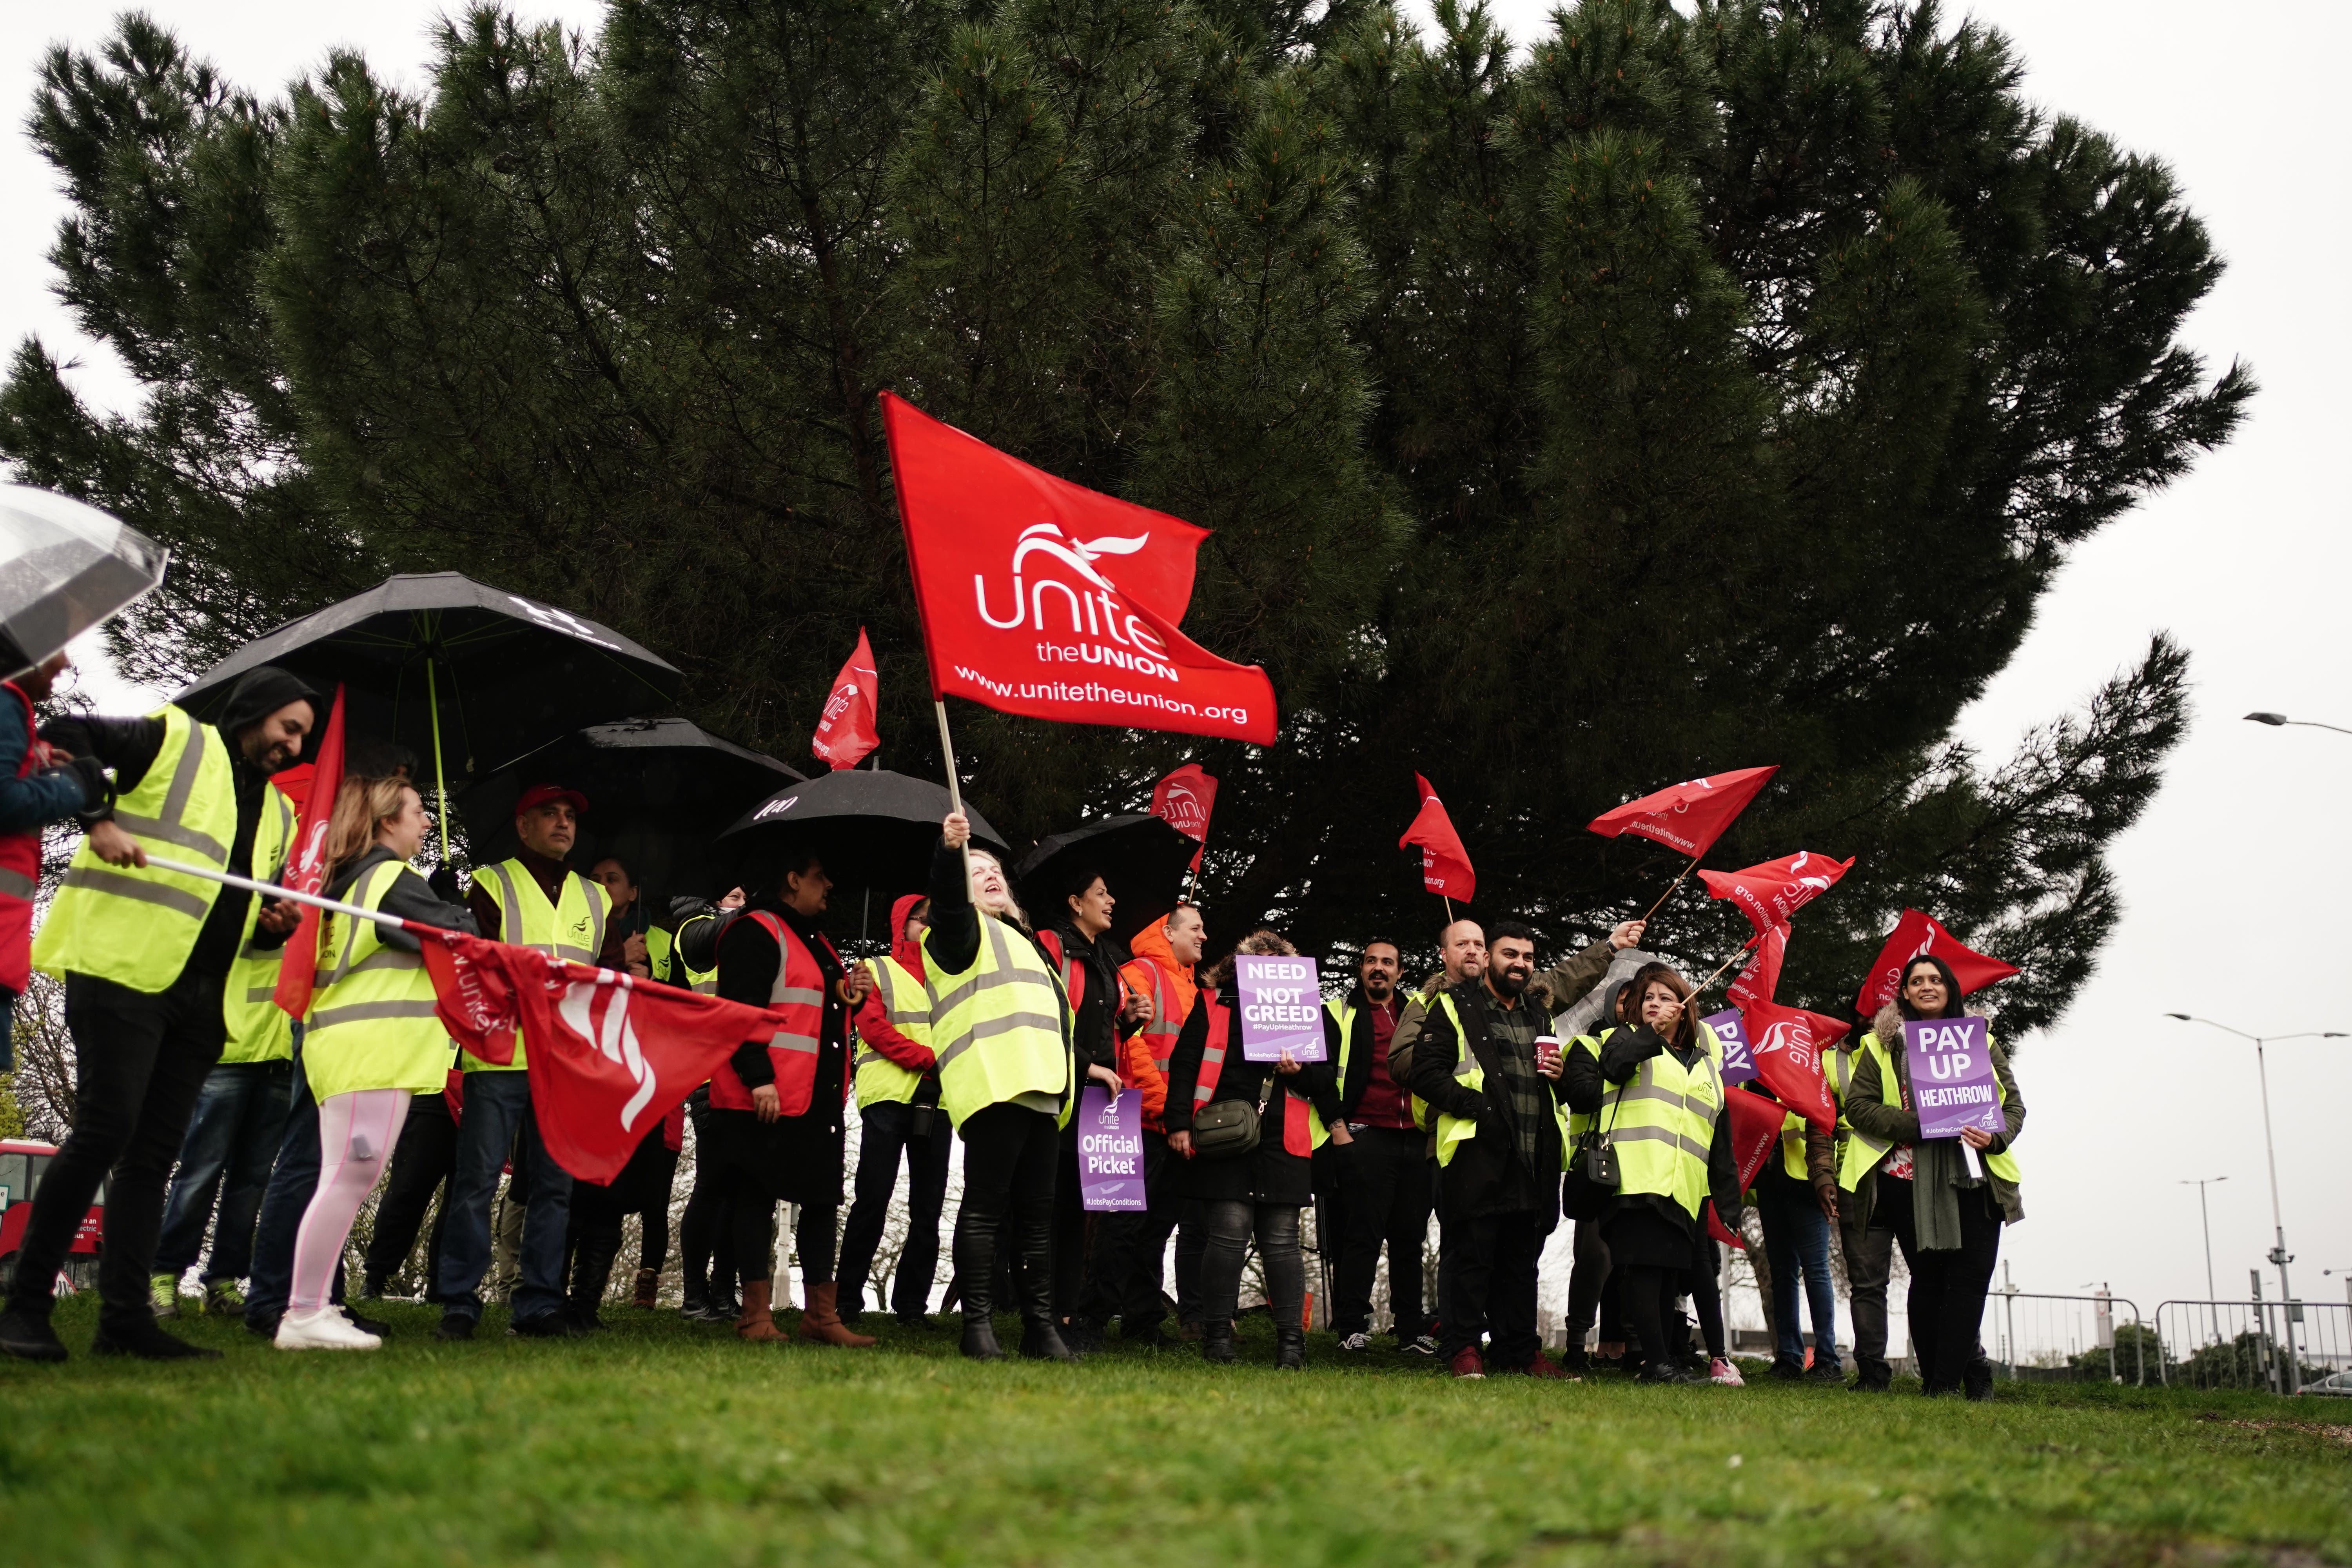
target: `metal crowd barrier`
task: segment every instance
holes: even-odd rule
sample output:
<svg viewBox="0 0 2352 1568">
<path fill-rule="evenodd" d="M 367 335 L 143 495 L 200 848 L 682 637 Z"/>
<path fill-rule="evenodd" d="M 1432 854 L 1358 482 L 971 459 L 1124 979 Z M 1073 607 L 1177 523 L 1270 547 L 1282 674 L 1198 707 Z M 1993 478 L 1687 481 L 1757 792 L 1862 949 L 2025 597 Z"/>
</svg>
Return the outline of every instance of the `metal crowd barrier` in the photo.
<svg viewBox="0 0 2352 1568">
<path fill-rule="evenodd" d="M 2043 1294 L 1996 1289 L 1988 1295 L 1979 1342 L 2000 1374 L 2014 1381 L 2107 1381 L 2141 1385 L 2160 1375 L 2153 1338 L 2132 1300 L 2105 1293 L 2085 1296 Z"/>
<path fill-rule="evenodd" d="M 2163 1382 L 2176 1387 L 2265 1390 L 2281 1394 L 2327 1392 L 2315 1386 L 2334 1375 L 2352 1372 L 2352 1304 L 2255 1299 L 2238 1300 L 2168 1300 L 2158 1304 L 2155 1321 Z"/>
</svg>

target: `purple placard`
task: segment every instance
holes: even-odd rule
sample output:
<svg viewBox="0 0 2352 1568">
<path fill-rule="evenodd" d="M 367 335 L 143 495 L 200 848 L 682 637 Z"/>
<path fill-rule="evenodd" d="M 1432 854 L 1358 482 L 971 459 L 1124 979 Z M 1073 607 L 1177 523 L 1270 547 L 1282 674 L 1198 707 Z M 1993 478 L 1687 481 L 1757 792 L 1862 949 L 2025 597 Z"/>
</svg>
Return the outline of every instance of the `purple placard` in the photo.
<svg viewBox="0 0 2352 1568">
<path fill-rule="evenodd" d="M 1235 955 L 1235 981 L 1242 1017 L 1244 1060 L 1271 1063 L 1286 1048 L 1301 1063 L 1327 1060 L 1322 1005 L 1317 961 L 1309 957 L 1280 955 Z"/>
<path fill-rule="evenodd" d="M 1911 1085 L 1923 1138 L 1954 1138 L 1969 1126 L 1998 1133 L 2006 1128 L 2000 1104 L 1997 1078 L 1990 1060 L 1988 1020 L 1976 1016 L 1958 1018 L 1906 1021 L 1904 1027 Z"/>
<path fill-rule="evenodd" d="M 1738 1085 L 1757 1078 L 1758 1072 L 1741 1015 L 1735 1009 L 1727 1010 L 1703 1017 L 1701 1022 L 1714 1031 L 1722 1048 L 1724 1060 L 1723 1079 L 1726 1085 Z"/>
<path fill-rule="evenodd" d="M 1084 1088 L 1078 1110 L 1078 1141 L 1083 1208 L 1092 1212 L 1138 1212 L 1147 1209 L 1140 1091 L 1123 1091 L 1115 1095 L 1097 1083 Z"/>
</svg>

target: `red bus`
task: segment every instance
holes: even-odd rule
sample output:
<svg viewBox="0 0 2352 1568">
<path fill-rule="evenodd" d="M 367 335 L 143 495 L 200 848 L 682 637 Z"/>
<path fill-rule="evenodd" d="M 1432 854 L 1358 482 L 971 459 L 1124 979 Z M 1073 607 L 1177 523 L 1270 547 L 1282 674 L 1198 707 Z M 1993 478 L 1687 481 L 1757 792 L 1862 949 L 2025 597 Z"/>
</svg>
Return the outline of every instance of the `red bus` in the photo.
<svg viewBox="0 0 2352 1568">
<path fill-rule="evenodd" d="M 12 1279 L 16 1255 L 32 1213 L 32 1201 L 50 1163 L 58 1152 L 57 1146 L 24 1141 L 0 1140 L 0 1283 Z M 76 1289 L 85 1289 L 94 1286 L 105 1191 L 102 1184 L 91 1207 L 88 1210 L 72 1244 L 63 1270 Z"/>
</svg>

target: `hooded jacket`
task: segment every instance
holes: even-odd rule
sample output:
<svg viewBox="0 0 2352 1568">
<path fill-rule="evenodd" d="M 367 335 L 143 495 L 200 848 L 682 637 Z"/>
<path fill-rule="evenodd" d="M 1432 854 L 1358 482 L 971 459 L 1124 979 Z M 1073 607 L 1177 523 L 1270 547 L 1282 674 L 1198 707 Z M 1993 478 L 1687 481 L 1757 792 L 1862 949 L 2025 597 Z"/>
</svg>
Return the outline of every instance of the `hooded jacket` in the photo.
<svg viewBox="0 0 2352 1568">
<path fill-rule="evenodd" d="M 1200 988 L 1189 967 L 1176 961 L 1162 921 L 1152 921 L 1129 945 L 1134 958 L 1121 969 L 1122 980 L 1134 992 L 1150 996 L 1155 980 L 1166 983 L 1171 992 L 1172 1017 L 1190 1021 Z M 1139 1028 L 1122 1040 L 1119 1067 L 1122 1081 L 1143 1090 L 1143 1123 L 1148 1130 L 1163 1132 L 1168 1081 L 1151 1057 L 1149 1041 Z"/>
<path fill-rule="evenodd" d="M 868 993 L 856 1014 L 855 1022 L 859 1038 L 894 1064 L 918 1073 L 934 1072 L 938 1062 L 933 1049 L 908 1037 L 889 1023 L 879 989 Z M 914 906 L 924 901 L 922 895 L 904 895 L 895 900 L 890 915 L 891 957 L 919 981 L 928 981 L 920 943 L 907 936 L 908 918 Z"/>
</svg>

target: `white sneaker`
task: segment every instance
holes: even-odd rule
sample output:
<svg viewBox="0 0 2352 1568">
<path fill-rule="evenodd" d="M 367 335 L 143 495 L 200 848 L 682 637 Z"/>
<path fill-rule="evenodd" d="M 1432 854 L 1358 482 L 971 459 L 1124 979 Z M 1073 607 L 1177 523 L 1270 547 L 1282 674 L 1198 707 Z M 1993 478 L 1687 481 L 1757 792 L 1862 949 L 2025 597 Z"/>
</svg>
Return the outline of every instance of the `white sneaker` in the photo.
<svg viewBox="0 0 2352 1568">
<path fill-rule="evenodd" d="M 1735 1364 L 1726 1358 L 1717 1357 L 1712 1360 L 1710 1367 L 1710 1381 L 1716 1384 L 1737 1387 L 1744 1386 L 1744 1378 Z"/>
<path fill-rule="evenodd" d="M 307 1310 L 289 1310 L 282 1315 L 274 1342 L 276 1348 L 282 1350 L 324 1349 L 373 1351 L 381 1347 L 381 1338 L 358 1329 L 336 1308 L 331 1306 Z"/>
<path fill-rule="evenodd" d="M 1343 1352 L 1368 1352 L 1371 1347 L 1369 1335 L 1362 1332 L 1355 1332 L 1346 1337 L 1339 1342 L 1339 1349 Z"/>
</svg>

